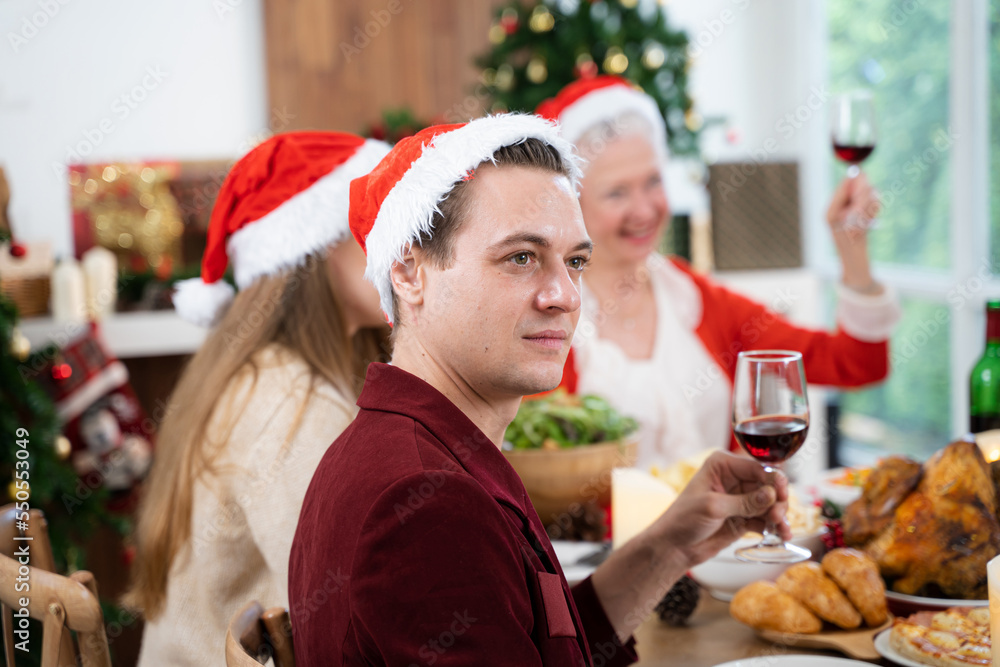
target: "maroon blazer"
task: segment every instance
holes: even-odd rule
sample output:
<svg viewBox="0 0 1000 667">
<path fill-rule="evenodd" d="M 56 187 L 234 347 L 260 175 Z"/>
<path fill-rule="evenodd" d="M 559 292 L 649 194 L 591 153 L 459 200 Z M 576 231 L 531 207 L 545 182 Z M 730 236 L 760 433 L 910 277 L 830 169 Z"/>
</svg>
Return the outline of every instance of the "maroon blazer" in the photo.
<svg viewBox="0 0 1000 667">
<path fill-rule="evenodd" d="M 360 414 L 326 452 L 307 490 L 291 551 L 289 597 L 297 663 L 304 667 L 332 665 L 421 665 L 586 666 L 594 664 L 623 665 L 635 662 L 634 640 L 620 644 L 589 579 L 570 589 L 539 519 L 517 475 L 493 443 L 447 398 L 419 378 L 387 364 L 370 364 L 359 403 Z"/>
</svg>

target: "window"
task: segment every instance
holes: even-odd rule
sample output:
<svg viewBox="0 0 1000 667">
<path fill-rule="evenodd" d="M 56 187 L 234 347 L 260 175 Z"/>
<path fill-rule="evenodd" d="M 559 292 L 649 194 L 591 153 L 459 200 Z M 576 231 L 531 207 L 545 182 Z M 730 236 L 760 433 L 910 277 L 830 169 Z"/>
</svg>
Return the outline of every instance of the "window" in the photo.
<svg viewBox="0 0 1000 667">
<path fill-rule="evenodd" d="M 950 261 L 948 232 L 951 147 L 954 142 L 949 133 L 948 110 L 949 69 L 949 8 L 947 2 L 912 2 L 916 10 L 908 14 L 899 0 L 831 0 L 828 4 L 830 90 L 835 94 L 862 87 L 872 90 L 876 107 L 878 138 L 874 153 L 862 166 L 883 197 L 883 208 L 876 231 L 869 236 L 870 250 L 874 262 L 943 269 L 947 269 Z M 844 167 L 838 164 L 831 170 L 838 180 L 844 176 Z"/>
<path fill-rule="evenodd" d="M 904 316 L 892 340 L 892 373 L 883 386 L 840 394 L 840 448 L 835 457 L 846 464 L 868 463 L 887 453 L 904 453 L 922 459 L 967 429 L 968 373 L 983 348 L 983 304 L 988 297 L 1000 295 L 1000 282 L 993 277 L 1000 264 L 1000 150 L 1000 0 L 923 1 L 919 0 L 826 0 L 828 78 L 833 94 L 862 86 L 873 90 L 880 129 L 875 152 L 862 168 L 883 195 L 883 210 L 868 240 L 877 278 L 901 293 Z M 840 274 L 830 243 L 820 267 L 831 280 Z M 832 186 L 845 174 L 843 164 L 831 166 Z M 988 177 L 991 163 L 996 177 Z"/>
</svg>

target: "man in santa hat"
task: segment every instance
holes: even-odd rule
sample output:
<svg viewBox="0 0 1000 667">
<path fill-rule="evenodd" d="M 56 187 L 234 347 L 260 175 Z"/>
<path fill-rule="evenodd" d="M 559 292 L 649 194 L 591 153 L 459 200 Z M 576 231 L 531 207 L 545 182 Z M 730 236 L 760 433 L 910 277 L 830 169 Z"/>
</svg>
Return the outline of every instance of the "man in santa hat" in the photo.
<svg viewBox="0 0 1000 667">
<path fill-rule="evenodd" d="M 371 173 L 351 184 L 351 228 L 369 256 L 366 277 L 378 287 L 383 310 L 396 330 L 392 364 L 370 365 L 355 421 L 328 450 L 308 488 L 291 553 L 289 595 L 298 665 L 619 665 L 635 661 L 632 633 L 685 571 L 768 518 L 778 521 L 784 538 L 787 483 L 781 476 L 772 487 L 757 462 L 720 452 L 713 455 L 667 512 L 646 531 L 614 553 L 591 577 L 570 589 L 540 521 L 518 477 L 499 451 L 503 436 L 523 397 L 558 385 L 580 311 L 580 276 L 593 252 L 574 189 L 580 172 L 571 149 L 550 123 L 536 116 L 504 115 L 427 129 L 399 143 Z"/>
</svg>

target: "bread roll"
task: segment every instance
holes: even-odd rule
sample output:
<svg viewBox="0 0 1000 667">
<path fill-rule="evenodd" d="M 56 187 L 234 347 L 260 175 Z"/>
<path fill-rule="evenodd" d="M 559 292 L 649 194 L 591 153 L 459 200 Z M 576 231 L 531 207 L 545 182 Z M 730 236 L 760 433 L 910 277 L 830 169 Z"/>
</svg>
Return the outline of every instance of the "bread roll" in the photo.
<svg viewBox="0 0 1000 667">
<path fill-rule="evenodd" d="M 828 552 L 822 561 L 822 569 L 847 595 L 849 599 L 862 615 L 866 624 L 871 627 L 878 627 L 889 618 L 885 590 L 885 585 L 876 562 L 864 553 L 852 548 L 839 548 Z"/>
<path fill-rule="evenodd" d="M 825 575 L 820 564 L 808 561 L 793 565 L 780 575 L 776 582 L 779 589 L 795 598 L 822 619 L 830 622 L 845 630 L 860 627 L 862 620 L 861 616 L 834 581 Z"/>
<path fill-rule="evenodd" d="M 773 582 L 759 581 L 750 584 L 739 590 L 734 596 L 730 604 L 730 613 L 734 619 L 758 630 L 771 630 L 781 632 L 808 634 L 820 632 L 822 625 L 821 620 L 795 599 L 779 590 Z"/>
</svg>

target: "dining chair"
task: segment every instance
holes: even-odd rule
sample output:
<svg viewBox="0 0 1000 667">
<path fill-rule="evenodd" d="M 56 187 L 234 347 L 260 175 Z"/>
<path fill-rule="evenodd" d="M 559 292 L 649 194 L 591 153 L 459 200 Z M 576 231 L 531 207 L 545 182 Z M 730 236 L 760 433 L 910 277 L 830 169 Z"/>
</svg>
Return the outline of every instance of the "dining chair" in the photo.
<svg viewBox="0 0 1000 667">
<path fill-rule="evenodd" d="M 289 614 L 287 610 L 281 607 L 274 607 L 264 611 L 258 601 L 250 601 L 232 617 L 227 630 L 226 643 L 226 667 L 255 667 L 259 664 L 266 664 L 269 658 L 273 658 L 275 667 L 295 667 L 295 662 Z"/>
<path fill-rule="evenodd" d="M 17 511 L 15 504 L 9 504 L 0 508 L 0 553 L 13 558 L 18 547 L 26 543 L 30 545 L 30 565 L 49 572 L 55 572 L 55 565 L 47 528 L 47 522 L 42 511 L 38 509 L 30 509 L 26 527 L 19 528 L 17 518 L 23 514 Z M 13 623 L 12 610 L 6 605 L 1 605 L 0 610 L 4 640 L 4 654 L 8 665 L 13 665 L 13 642 L 7 639 L 12 637 Z M 73 667 L 77 666 L 76 653 L 69 629 L 63 629 L 58 659 L 55 664 L 59 667 Z M 31 539 L 15 539 L 15 537 Z"/>
<path fill-rule="evenodd" d="M 80 570 L 66 577 L 39 568 L 25 565 L 5 554 L 0 554 L 0 596 L 4 609 L 4 644 L 8 667 L 13 667 L 14 633 L 13 616 L 8 616 L 12 609 L 26 610 L 29 617 L 42 623 L 41 650 L 41 667 L 57 667 L 62 653 L 63 637 L 69 629 L 77 632 L 77 644 L 71 664 L 82 664 L 95 667 L 111 667 L 110 659 L 102 612 L 98 601 L 96 581 L 91 573 Z M 16 591 L 15 584 L 26 581 L 30 587 L 27 591 Z"/>
</svg>

